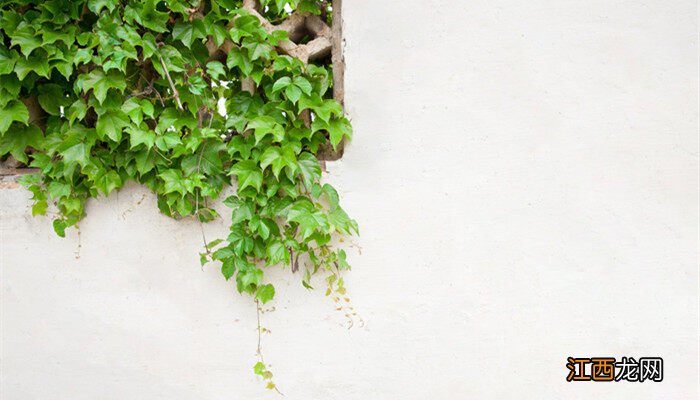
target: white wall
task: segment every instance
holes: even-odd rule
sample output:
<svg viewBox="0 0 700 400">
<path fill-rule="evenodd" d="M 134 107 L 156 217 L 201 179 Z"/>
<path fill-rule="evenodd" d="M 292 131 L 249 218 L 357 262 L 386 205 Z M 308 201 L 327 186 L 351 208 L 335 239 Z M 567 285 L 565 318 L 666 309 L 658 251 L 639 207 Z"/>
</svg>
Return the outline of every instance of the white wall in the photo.
<svg viewBox="0 0 700 400">
<path fill-rule="evenodd" d="M 345 0 L 347 103 L 355 128 L 355 139 L 340 162 L 329 165 L 329 179 L 340 191 L 346 208 L 360 222 L 362 255 L 350 251 L 354 270 L 346 276 L 351 297 L 367 325 L 349 330 L 322 291 L 308 292 L 287 272 L 268 275 L 278 288 L 275 312 L 264 314 L 264 323 L 273 333 L 264 337 L 264 350 L 286 399 L 587 399 L 599 397 L 622 399 L 693 399 L 698 393 L 698 13 L 695 1 L 418 1 L 386 2 Z M 48 219 L 31 218 L 27 193 L 20 189 L 0 190 L 2 249 L 2 399 L 240 399 L 280 397 L 264 390 L 251 373 L 256 342 L 254 306 L 212 268 L 201 272 L 198 261 L 201 239 L 197 223 L 171 220 L 158 214 L 153 197 L 133 186 L 108 199 L 91 202 L 82 229 L 80 258 L 76 260 L 77 235 L 61 240 L 52 233 Z M 666 369 L 663 383 L 566 383 L 566 356 L 663 356 Z M 226 229 L 220 221 L 205 227 L 209 238 Z"/>
</svg>

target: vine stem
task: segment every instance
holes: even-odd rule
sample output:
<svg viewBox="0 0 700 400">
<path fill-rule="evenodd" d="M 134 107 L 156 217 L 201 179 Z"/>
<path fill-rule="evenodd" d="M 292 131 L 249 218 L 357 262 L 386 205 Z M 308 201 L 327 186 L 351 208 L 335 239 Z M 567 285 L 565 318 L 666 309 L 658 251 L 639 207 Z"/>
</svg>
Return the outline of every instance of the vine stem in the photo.
<svg viewBox="0 0 700 400">
<path fill-rule="evenodd" d="M 260 307 L 259 300 L 255 300 L 256 305 L 257 319 L 257 331 L 258 335 L 257 340 L 257 353 L 259 357 L 261 362 L 264 364 L 264 359 L 262 354 L 261 343 L 261 329 L 262 331 L 260 320 L 261 309 Z"/>
<path fill-rule="evenodd" d="M 78 243 L 75 252 L 75 260 L 80 259 L 81 247 L 82 247 L 81 236 L 80 224 L 76 222 L 76 227 Z"/>
<path fill-rule="evenodd" d="M 195 200 L 195 214 L 197 217 L 199 223 L 203 241 L 207 254 L 211 253 L 211 252 L 208 246 L 204 230 L 203 224 L 199 216 L 199 198 L 201 194 L 201 189 L 198 188 L 197 193 Z M 201 167 L 201 163 L 203 156 L 204 150 L 207 144 L 206 140 L 203 144 L 197 166 L 198 175 Z"/>
<path fill-rule="evenodd" d="M 261 340 L 262 332 L 262 328 L 260 320 L 261 308 L 260 303 L 257 298 L 255 301 L 256 306 L 257 324 L 257 331 L 258 335 L 257 340 L 257 354 L 261 363 L 265 364 L 263 355 L 262 351 Z M 276 385 L 274 385 L 274 390 L 283 397 L 285 395 L 278 389 Z M 264 367 L 267 368 L 267 366 Z"/>
<path fill-rule="evenodd" d="M 167 67 L 162 57 L 163 56 L 158 55 L 159 59 L 164 72 L 171 88 L 173 92 L 173 96 L 176 101 L 178 108 L 180 111 L 184 111 L 184 109 L 180 100 L 178 91 L 177 90 L 168 71 Z"/>
<path fill-rule="evenodd" d="M 201 219 L 199 219 L 199 198 L 201 195 L 201 189 L 198 189 L 195 201 L 195 205 L 196 209 L 195 213 L 197 216 L 205 249 L 208 254 L 212 253 L 208 246 L 206 237 Z M 197 164 L 197 173 L 200 174 L 201 164 L 207 143 L 206 139 L 204 140 Z M 211 128 L 213 117 L 212 115 L 209 120 L 208 128 Z M 200 121 L 201 124 L 201 118 Z"/>
</svg>

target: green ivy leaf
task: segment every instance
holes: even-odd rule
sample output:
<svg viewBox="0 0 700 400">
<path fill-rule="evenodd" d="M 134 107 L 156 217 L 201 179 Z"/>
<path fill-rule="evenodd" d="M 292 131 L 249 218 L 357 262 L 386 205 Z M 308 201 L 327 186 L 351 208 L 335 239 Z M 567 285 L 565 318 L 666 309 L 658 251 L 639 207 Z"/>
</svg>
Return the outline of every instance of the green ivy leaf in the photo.
<svg viewBox="0 0 700 400">
<path fill-rule="evenodd" d="M 246 160 L 236 163 L 230 170 L 230 174 L 234 174 L 236 176 L 238 184 L 238 191 L 240 192 L 247 187 L 252 187 L 259 191 L 262 185 L 263 177 L 261 168 L 253 160 Z"/>
<path fill-rule="evenodd" d="M 163 193 L 167 194 L 170 193 L 178 193 L 184 196 L 187 192 L 187 189 L 182 172 L 180 170 L 172 169 L 167 169 L 158 176 L 163 180 Z"/>
<path fill-rule="evenodd" d="M 261 29 L 260 22 L 257 17 L 247 14 L 243 14 L 234 20 L 234 28 L 229 30 L 229 35 L 234 42 L 239 43 L 243 37 L 252 37 L 258 35 L 264 35 L 264 31 Z"/>
<path fill-rule="evenodd" d="M 221 25 L 214 23 L 210 23 L 205 26 L 208 30 L 208 34 L 214 39 L 214 43 L 218 46 L 221 46 L 227 38 L 227 32 L 225 28 Z"/>
<path fill-rule="evenodd" d="M 203 20 L 196 19 L 191 22 L 178 21 L 173 28 L 173 38 L 180 41 L 190 48 L 195 40 L 204 38 L 207 35 Z"/>
<path fill-rule="evenodd" d="M 310 13 L 316 15 L 320 14 L 320 10 L 316 2 L 317 1 L 309 0 L 301 0 L 298 5 L 297 8 L 298 11 L 304 13 Z"/>
<path fill-rule="evenodd" d="M 11 73 L 18 58 L 19 58 L 17 52 L 13 50 L 0 46 L 0 75 L 3 75 Z"/>
<path fill-rule="evenodd" d="M 23 55 L 26 57 L 30 56 L 33 50 L 42 46 L 42 40 L 33 27 L 25 22 L 21 22 L 18 26 L 9 36 L 11 37 L 11 42 L 13 46 L 19 46 Z"/>
<path fill-rule="evenodd" d="M 342 208 L 336 206 L 335 208 L 331 210 L 328 214 L 328 218 L 330 225 L 332 231 L 337 230 L 345 234 L 358 233 L 358 226 L 356 221 L 352 220 Z"/>
<path fill-rule="evenodd" d="M 143 120 L 143 116 L 142 105 L 137 98 L 131 97 L 122 104 L 121 109 L 130 119 L 134 124 L 139 125 Z"/>
<path fill-rule="evenodd" d="M 29 147 L 32 147 L 36 149 L 42 149 L 43 132 L 37 127 L 32 125 L 30 126 L 22 126 L 15 125 L 15 128 L 9 129 L 0 140 L 0 157 L 1 157 L 9 153 L 17 160 L 24 163 L 28 163 L 28 158 L 24 151 Z"/>
<path fill-rule="evenodd" d="M 145 145 L 146 148 L 150 150 L 155 145 L 156 137 L 155 132 L 149 129 L 143 129 L 134 125 L 127 127 L 126 131 L 129 133 L 130 144 L 130 148 L 135 148 L 141 145 Z"/>
<path fill-rule="evenodd" d="M 300 89 L 303 93 L 310 96 L 313 89 L 311 83 L 305 78 L 301 76 L 296 76 L 294 79 L 294 85 Z"/>
<path fill-rule="evenodd" d="M 100 104 L 103 103 L 108 93 L 109 89 L 115 89 L 122 92 L 126 89 L 126 82 L 123 74 L 115 70 L 111 70 L 107 73 L 100 69 L 95 69 L 87 75 L 83 75 L 82 88 L 85 91 L 92 89 L 95 97 L 99 102 Z"/>
<path fill-rule="evenodd" d="M 328 205 L 331 211 L 335 210 L 339 205 L 339 196 L 335 188 L 329 184 L 325 183 L 321 188 L 321 194 L 324 194 L 328 202 Z"/>
<path fill-rule="evenodd" d="M 80 99 L 74 102 L 68 109 L 68 112 L 66 113 L 70 126 L 77 120 L 82 120 L 85 116 L 87 112 L 87 105 Z"/>
<path fill-rule="evenodd" d="M 26 125 L 28 125 L 29 114 L 27 108 L 21 101 L 13 100 L 0 110 L 0 138 L 8 130 L 14 120 L 15 121 L 20 122 Z"/>
<path fill-rule="evenodd" d="M 60 41 L 67 45 L 72 45 L 75 40 L 75 36 L 76 26 L 69 26 L 64 29 L 60 31 L 54 31 L 45 29 L 42 33 L 43 45 L 45 46 Z"/>
<path fill-rule="evenodd" d="M 328 230 L 329 228 L 327 217 L 324 213 L 315 208 L 311 202 L 307 198 L 302 198 L 295 203 L 290 209 L 287 218 L 288 221 L 293 222 L 297 222 L 299 225 L 299 233 L 303 241 L 304 240 L 311 236 L 317 229 Z"/>
<path fill-rule="evenodd" d="M 40 105 L 49 115 L 60 116 L 61 114 L 61 107 L 67 107 L 70 103 L 70 99 L 66 97 L 63 87 L 57 84 L 45 84 L 40 87 L 38 99 Z"/>
<path fill-rule="evenodd" d="M 341 117 L 343 113 L 342 108 L 336 101 L 328 99 L 324 100 L 316 93 L 312 93 L 311 96 L 303 96 L 299 101 L 298 105 L 300 110 L 311 109 L 316 115 L 320 119 L 327 123 L 333 115 Z"/>
<path fill-rule="evenodd" d="M 117 172 L 113 170 L 107 171 L 102 171 L 95 179 L 94 183 L 96 188 L 100 190 L 106 197 L 115 189 L 121 186 L 122 183 L 121 178 Z"/>
<path fill-rule="evenodd" d="M 266 252 L 268 260 L 268 265 L 275 265 L 283 262 L 287 266 L 290 262 L 290 254 L 287 248 L 281 241 L 278 240 L 271 243 L 267 248 Z"/>
<path fill-rule="evenodd" d="M 236 268 L 235 264 L 234 257 L 229 257 L 224 260 L 222 264 L 221 271 L 225 279 L 228 280 L 234 275 Z"/>
<path fill-rule="evenodd" d="M 268 147 L 261 157 L 260 166 L 264 171 L 271 164 L 273 173 L 275 177 L 279 177 L 279 174 L 284 167 L 288 167 L 292 175 L 296 170 L 297 164 L 296 154 L 292 145 L 286 145 L 281 148 L 279 147 Z"/>
<path fill-rule="evenodd" d="M 285 94 L 288 99 L 294 104 L 296 104 L 299 100 L 301 96 L 302 92 L 302 91 L 298 86 L 294 85 L 288 85 L 285 89 Z"/>
<path fill-rule="evenodd" d="M 169 13 L 158 11 L 157 6 L 160 0 L 144 0 L 142 4 L 143 4 L 138 20 L 144 27 L 157 32 L 166 32 L 167 30 L 166 24 L 167 24 L 169 17 Z"/>
<path fill-rule="evenodd" d="M 235 257 L 235 253 L 233 251 L 230 247 L 222 247 L 213 253 L 212 258 L 214 260 L 216 260 L 223 261 L 227 259 L 231 259 Z"/>
<path fill-rule="evenodd" d="M 69 183 L 57 181 L 51 181 L 47 186 L 47 190 L 52 199 L 58 200 L 64 197 L 70 196 L 71 192 L 71 186 Z"/>
<path fill-rule="evenodd" d="M 311 189 L 312 185 L 320 179 L 322 171 L 320 164 L 317 158 L 313 154 L 306 152 L 304 152 L 299 155 L 297 162 L 298 167 L 301 173 L 304 184 L 307 189 Z"/>
<path fill-rule="evenodd" d="M 274 140 L 277 142 L 282 142 L 284 138 L 284 128 L 272 117 L 265 115 L 263 116 L 259 116 L 248 123 L 247 129 L 253 129 L 256 142 L 256 146 L 267 134 L 272 135 Z"/>
<path fill-rule="evenodd" d="M 287 76 L 280 78 L 274 83 L 272 88 L 273 92 L 276 92 L 281 90 L 285 88 L 291 84 L 291 78 Z"/>
<path fill-rule="evenodd" d="M 226 63 L 228 68 L 231 69 L 235 67 L 238 67 L 242 73 L 246 76 L 250 75 L 253 70 L 253 65 L 247 54 L 241 51 L 241 48 L 233 47 L 229 52 L 227 56 L 227 61 Z"/>
<path fill-rule="evenodd" d="M 157 148 L 162 151 L 165 151 L 173 149 L 181 145 L 182 143 L 180 137 L 177 133 L 173 132 L 168 132 L 161 134 L 157 135 L 155 143 Z"/>
<path fill-rule="evenodd" d="M 258 375 L 262 376 L 263 372 L 267 370 L 266 369 L 265 364 L 261 362 L 258 362 L 254 365 L 253 370 L 256 375 Z"/>
<path fill-rule="evenodd" d="M 250 220 L 253 216 L 254 212 L 254 205 L 246 202 L 247 203 L 242 203 L 235 207 L 233 207 L 232 218 L 232 222 L 231 220 L 232 226 L 241 222 Z"/>
<path fill-rule="evenodd" d="M 266 240 L 272 235 L 279 235 L 279 228 L 276 222 L 270 219 L 266 218 L 261 220 L 257 230 L 261 237 Z"/>
<path fill-rule="evenodd" d="M 274 286 L 270 284 L 266 284 L 258 287 L 256 294 L 256 299 L 265 304 L 274 298 L 275 292 Z"/>
<path fill-rule="evenodd" d="M 217 79 L 222 78 L 226 76 L 226 72 L 224 66 L 221 62 L 215 61 L 211 61 L 206 64 L 207 72 L 213 79 Z"/>
<path fill-rule="evenodd" d="M 43 200 L 38 200 L 32 207 L 32 216 L 43 215 L 45 215 L 47 210 L 48 205 L 47 201 Z"/>
<path fill-rule="evenodd" d="M 219 216 L 215 209 L 205 207 L 201 207 L 196 210 L 196 214 L 200 222 L 204 222 L 205 223 L 210 222 L 214 220 Z"/>
<path fill-rule="evenodd" d="M 96 14 L 100 14 L 101 8 L 107 8 L 111 13 L 119 3 L 119 0 L 89 0 L 87 5 L 89 10 Z"/>
<path fill-rule="evenodd" d="M 99 139 L 103 140 L 107 137 L 116 142 L 121 142 L 123 128 L 129 125 L 128 117 L 121 111 L 115 111 L 111 110 L 98 117 L 96 125 L 96 131 Z"/>
<path fill-rule="evenodd" d="M 67 226 L 65 221 L 60 219 L 55 219 L 52 224 L 54 229 L 54 230 L 59 237 L 65 237 L 65 230 Z"/>
<path fill-rule="evenodd" d="M 338 147 L 336 146 L 341 142 L 344 137 L 351 139 L 352 137 L 352 127 L 349 121 L 345 118 L 341 118 L 337 119 L 332 119 L 327 122 L 317 118 L 312 124 L 312 130 L 315 131 L 323 129 L 328 131 L 331 144 L 332 144 L 334 149 Z"/>
<path fill-rule="evenodd" d="M 78 164 L 82 167 L 86 167 L 90 161 L 91 150 L 97 138 L 95 130 L 86 128 L 80 125 L 77 125 L 69 129 L 64 140 L 60 144 L 57 149 L 58 153 L 62 156 L 66 164 Z"/>
<path fill-rule="evenodd" d="M 254 293 L 256 289 L 260 284 L 262 280 L 263 275 L 263 271 L 256 267 L 247 267 L 246 269 L 240 270 L 236 276 L 237 285 L 240 292 Z"/>
<path fill-rule="evenodd" d="M 24 80 L 31 71 L 42 77 L 49 78 L 50 67 L 49 66 L 48 59 L 44 56 L 31 55 L 27 58 L 19 57 L 15 65 L 15 72 L 20 80 Z"/>
<path fill-rule="evenodd" d="M 251 61 L 255 61 L 259 59 L 263 59 L 266 60 L 272 58 L 273 47 L 269 43 L 254 41 L 244 40 L 243 46 L 248 50 L 248 54 Z"/>
</svg>

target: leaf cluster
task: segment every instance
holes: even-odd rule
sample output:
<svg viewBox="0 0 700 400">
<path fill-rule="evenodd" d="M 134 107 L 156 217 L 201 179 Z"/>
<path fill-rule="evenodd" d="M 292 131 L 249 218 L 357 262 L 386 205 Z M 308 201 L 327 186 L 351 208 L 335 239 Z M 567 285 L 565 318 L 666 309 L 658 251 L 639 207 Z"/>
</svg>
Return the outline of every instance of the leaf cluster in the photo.
<svg viewBox="0 0 700 400">
<path fill-rule="evenodd" d="M 32 214 L 44 214 L 53 207 L 58 211 L 52 225 L 59 236 L 84 217 L 86 199 L 112 194 L 130 180 L 141 183 L 157 194 L 159 211 L 174 218 L 194 217 L 205 223 L 219 216 L 211 205 L 227 186 L 234 185 L 236 193 L 223 201 L 231 210 L 232 222 L 228 237 L 207 243 L 201 257 L 202 263 L 217 261 L 225 278 L 234 280 L 238 291 L 251 294 L 263 304 L 275 296 L 274 286 L 264 282 L 264 267 L 285 265 L 296 271 L 303 264 L 305 285 L 310 286 L 310 276 L 320 268 L 338 271 L 348 267 L 343 251 L 330 248 L 332 238 L 357 233 L 357 225 L 341 207 L 336 189 L 321 182 L 321 166 L 315 155 L 327 142 L 335 147 L 353 131 L 339 104 L 332 100 L 330 66 L 306 63 L 278 52 L 276 45 L 287 38 L 285 31 L 266 32 L 259 20 L 242 9 L 240 0 L 13 0 L 0 4 L 0 158 L 10 156 L 41 173 L 24 177 L 22 182 L 33 194 Z M 316 1 L 300 0 L 263 0 L 265 18 L 279 23 L 295 10 L 317 14 L 324 13 Z"/>
</svg>

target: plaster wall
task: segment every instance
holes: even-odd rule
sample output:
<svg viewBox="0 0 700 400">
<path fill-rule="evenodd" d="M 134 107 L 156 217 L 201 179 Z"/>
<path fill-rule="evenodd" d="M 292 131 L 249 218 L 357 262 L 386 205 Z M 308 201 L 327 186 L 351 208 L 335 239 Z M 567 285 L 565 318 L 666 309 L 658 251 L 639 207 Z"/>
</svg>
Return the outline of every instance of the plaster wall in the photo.
<svg viewBox="0 0 700 400">
<path fill-rule="evenodd" d="M 273 333 L 264 337 L 264 351 L 286 399 L 593 399 L 695 399 L 698 394 L 698 8 L 696 1 L 493 1 L 405 0 L 400 2 L 345 0 L 346 101 L 356 134 L 341 161 L 329 163 L 327 179 L 337 187 L 347 211 L 359 221 L 362 235 L 348 254 L 354 269 L 346 277 L 349 295 L 366 324 L 349 330 L 321 289 L 309 292 L 288 271 L 267 274 L 278 290 L 274 312 L 264 314 L 263 323 Z M 1 399 L 6 400 L 47 399 L 275 399 L 252 374 L 256 341 L 255 307 L 212 267 L 201 271 L 198 261 L 202 235 L 196 222 L 171 220 L 158 213 L 153 195 L 131 185 L 106 199 L 91 202 L 79 236 L 72 230 L 64 240 L 54 236 L 48 218 L 31 218 L 29 194 L 21 189 L 0 189 Z M 666 368 L 663 383 L 566 383 L 566 356 L 663 356 Z M 226 232 L 225 220 L 204 227 L 211 239 Z"/>
</svg>

